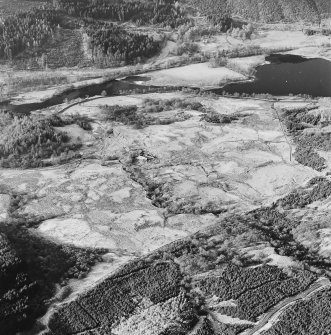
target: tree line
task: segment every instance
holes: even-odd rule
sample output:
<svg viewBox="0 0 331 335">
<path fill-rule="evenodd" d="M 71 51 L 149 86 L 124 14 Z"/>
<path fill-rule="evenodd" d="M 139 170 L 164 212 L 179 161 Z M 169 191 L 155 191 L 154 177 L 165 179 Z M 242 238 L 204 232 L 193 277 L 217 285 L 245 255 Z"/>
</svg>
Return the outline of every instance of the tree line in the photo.
<svg viewBox="0 0 331 335">
<path fill-rule="evenodd" d="M 288 308 L 280 315 L 279 319 L 270 329 L 263 331 L 262 335 L 290 334 L 294 334 L 311 335 L 309 334 L 319 335 L 330 334 L 331 330 L 330 312 L 331 304 L 331 289 L 319 291 L 308 300 L 301 300 Z"/>
<path fill-rule="evenodd" d="M 62 9 L 71 15 L 82 18 L 88 18 L 108 20 L 119 21 L 123 22 L 127 21 L 131 21 L 139 25 L 144 24 L 160 24 L 164 26 L 176 27 L 188 21 L 184 12 L 177 2 L 173 0 L 147 1 L 117 1 L 111 2 L 107 0 L 57 0 L 57 8 Z"/>
<path fill-rule="evenodd" d="M 281 21 L 286 22 L 306 21 L 311 22 L 320 22 L 320 14 L 326 12 L 329 5 L 326 0 L 318 0 L 319 5 L 313 0 L 281 0 L 277 1 L 271 0 L 250 0 L 249 2 L 246 0 L 225 0 L 221 1 L 205 0 L 190 0 L 190 3 L 193 7 L 198 9 L 200 13 L 206 16 L 213 22 L 218 24 L 227 18 L 235 16 L 243 17 L 245 20 L 249 20 L 267 22 L 277 22 Z"/>
<path fill-rule="evenodd" d="M 56 161 L 56 157 L 71 157 L 77 154 L 74 151 L 80 147 L 82 143 L 76 142 L 71 142 L 67 133 L 55 130 L 49 121 L 32 116 L 25 116 L 21 118 L 14 117 L 10 123 L 3 126 L 0 125 L 0 129 L 2 136 L 0 144 L 0 167 L 18 167 L 25 168 L 42 166 L 46 164 L 50 165 L 52 162 L 46 159 L 52 158 Z"/>
<path fill-rule="evenodd" d="M 120 62 L 131 63 L 136 62 L 140 62 L 142 59 L 152 57 L 159 50 L 160 44 L 151 37 L 147 35 L 129 32 L 113 24 L 107 24 L 95 23 L 86 26 L 85 31 L 89 39 L 89 49 L 91 50 L 92 56 L 95 61 L 106 61 L 107 65 L 116 64 Z"/>
<path fill-rule="evenodd" d="M 0 58 L 11 59 L 18 54 L 26 49 L 31 48 L 40 47 L 49 37 L 53 35 L 58 22 L 58 12 L 51 9 L 37 9 L 16 14 L 5 19 L 2 25 L 0 23 Z"/>
</svg>

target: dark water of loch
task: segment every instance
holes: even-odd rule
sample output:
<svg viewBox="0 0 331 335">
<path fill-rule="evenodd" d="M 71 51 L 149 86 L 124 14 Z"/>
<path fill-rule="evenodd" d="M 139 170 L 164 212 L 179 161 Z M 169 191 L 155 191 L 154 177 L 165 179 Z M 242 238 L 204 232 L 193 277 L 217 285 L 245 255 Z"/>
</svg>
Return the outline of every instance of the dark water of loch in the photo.
<svg viewBox="0 0 331 335">
<path fill-rule="evenodd" d="M 210 90 L 217 94 L 222 94 L 223 90 L 229 93 L 267 93 L 277 96 L 287 95 L 291 93 L 296 94 L 308 94 L 314 97 L 331 97 L 331 62 L 320 58 L 308 59 L 300 56 L 274 54 L 266 57 L 266 61 L 271 63 L 256 67 L 255 81 L 228 84 L 221 88 Z M 28 113 L 34 110 L 41 109 L 63 103 L 65 99 L 72 100 L 88 96 L 92 97 L 101 94 L 104 90 L 107 96 L 120 95 L 121 91 L 134 90 L 138 93 L 149 92 L 156 92 L 159 90 L 175 90 L 182 87 L 166 87 L 148 86 L 149 76 L 132 76 L 119 80 L 112 80 L 99 84 L 93 84 L 79 88 L 71 88 L 40 103 L 35 103 L 16 105 L 9 101 L 0 102 L 0 110 L 5 110 L 20 113 Z M 136 84 L 137 81 L 145 82 L 144 85 Z"/>
<path fill-rule="evenodd" d="M 308 59 L 300 56 L 292 55 L 282 55 L 276 54 L 266 57 L 266 61 L 271 63 L 256 67 L 255 80 L 253 81 L 228 84 L 219 89 L 213 90 L 216 93 L 220 94 L 224 91 L 232 94 L 236 92 L 241 93 L 267 93 L 278 96 L 293 94 L 307 94 L 316 97 L 331 97 L 331 62 L 327 60 L 319 58 Z"/>
</svg>

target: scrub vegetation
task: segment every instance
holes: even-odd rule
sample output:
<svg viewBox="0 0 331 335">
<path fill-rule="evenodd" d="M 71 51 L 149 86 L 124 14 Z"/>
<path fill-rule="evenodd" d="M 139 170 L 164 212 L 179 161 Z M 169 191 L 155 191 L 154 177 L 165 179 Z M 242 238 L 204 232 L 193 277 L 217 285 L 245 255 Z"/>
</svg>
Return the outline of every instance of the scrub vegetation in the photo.
<svg viewBox="0 0 331 335">
<path fill-rule="evenodd" d="M 283 198 L 278 201 L 276 203 L 285 209 L 290 209 L 303 208 L 312 203 L 318 201 L 324 200 L 331 196 L 331 183 L 328 179 L 321 177 L 317 177 L 310 180 L 307 184 L 306 188 L 296 189 Z"/>
<path fill-rule="evenodd" d="M 56 131 L 49 120 L 33 116 L 11 117 L 7 115 L 3 118 L 7 121 L 1 125 L 0 146 L 0 165 L 3 167 L 22 167 L 24 168 L 50 165 L 58 159 L 68 160 L 77 156 L 76 150 L 82 145 L 78 142 L 71 142 L 67 133 L 60 131 Z"/>
<path fill-rule="evenodd" d="M 191 110 L 204 111 L 205 109 L 201 103 L 183 99 L 156 100 L 152 99 L 145 99 L 141 107 L 138 108 L 136 105 L 121 106 L 117 105 L 109 106 L 105 105 L 101 107 L 103 120 L 117 122 L 127 125 L 131 125 L 139 129 L 144 128 L 150 125 L 164 125 L 176 122 L 184 121 L 191 117 L 185 113 L 185 110 Z M 169 117 L 160 117 L 160 112 L 170 111 L 174 110 L 179 112 Z"/>
<path fill-rule="evenodd" d="M 284 110 L 282 112 L 283 121 L 288 131 L 293 137 L 295 144 L 297 145 L 295 155 L 296 160 L 301 164 L 312 168 L 318 171 L 322 171 L 326 166 L 326 160 L 318 154 L 318 150 L 327 151 L 331 149 L 331 133 L 315 132 L 304 132 L 305 129 L 313 128 L 317 126 L 321 126 L 325 127 L 329 124 L 328 122 L 321 124 L 321 116 L 318 114 L 314 114 L 307 109 L 300 109 Z"/>
</svg>

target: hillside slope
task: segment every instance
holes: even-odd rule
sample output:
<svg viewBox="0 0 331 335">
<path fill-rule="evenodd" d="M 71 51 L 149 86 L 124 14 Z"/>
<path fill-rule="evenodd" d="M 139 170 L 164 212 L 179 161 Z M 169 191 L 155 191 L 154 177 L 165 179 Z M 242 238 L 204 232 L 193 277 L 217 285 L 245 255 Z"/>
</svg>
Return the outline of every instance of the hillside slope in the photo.
<svg viewBox="0 0 331 335">
<path fill-rule="evenodd" d="M 329 0 L 315 0 L 315 2 L 319 11 L 321 14 L 326 13 L 331 13 L 331 4 Z"/>
<path fill-rule="evenodd" d="M 28 323 L 28 319 L 32 312 L 32 303 L 31 298 L 34 294 L 35 290 L 35 283 L 32 283 L 25 272 L 24 265 L 21 260 L 18 258 L 16 253 L 6 236 L 0 233 L 0 327 L 2 334 L 10 334 L 24 326 Z"/>
<path fill-rule="evenodd" d="M 213 16 L 223 16 L 229 14 L 233 16 L 239 16 L 245 19 L 264 22 L 276 22 L 280 21 L 291 22 L 301 21 L 314 22 L 318 21 L 321 14 L 330 12 L 330 5 L 328 1 L 322 0 L 239 0 L 219 0 L 214 2 L 198 0 L 192 0 L 192 4 L 194 4 L 202 14 Z"/>
</svg>

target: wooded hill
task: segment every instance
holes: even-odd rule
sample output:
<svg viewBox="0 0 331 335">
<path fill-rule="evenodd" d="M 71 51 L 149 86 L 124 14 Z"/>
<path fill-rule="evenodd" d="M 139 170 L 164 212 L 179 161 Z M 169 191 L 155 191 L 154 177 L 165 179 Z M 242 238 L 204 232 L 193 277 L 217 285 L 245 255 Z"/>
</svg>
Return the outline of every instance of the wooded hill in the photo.
<svg viewBox="0 0 331 335">
<path fill-rule="evenodd" d="M 277 22 L 281 21 L 286 22 L 294 22 L 301 21 L 318 22 L 322 14 L 331 13 L 330 4 L 329 0 L 220 0 L 216 1 L 210 0 L 190 0 L 191 4 L 197 8 L 201 14 L 206 15 L 210 17 L 239 16 L 245 19 L 264 22 Z"/>
</svg>

